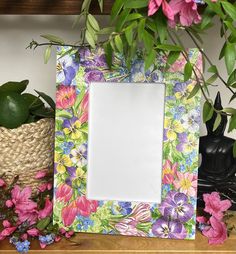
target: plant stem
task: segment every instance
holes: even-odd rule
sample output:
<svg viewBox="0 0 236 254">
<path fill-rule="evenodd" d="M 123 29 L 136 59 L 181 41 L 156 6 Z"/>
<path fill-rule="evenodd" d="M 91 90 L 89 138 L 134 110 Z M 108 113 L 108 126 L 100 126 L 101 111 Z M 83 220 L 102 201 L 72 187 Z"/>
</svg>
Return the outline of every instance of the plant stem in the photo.
<svg viewBox="0 0 236 254">
<path fill-rule="evenodd" d="M 206 54 L 201 48 L 197 41 L 195 39 L 192 35 L 190 31 L 186 29 L 185 32 L 186 30 L 186 32 L 192 40 L 202 54 L 210 65 L 212 66 L 214 65 L 210 59 Z M 220 74 L 217 72 L 216 74 L 218 77 L 226 87 L 228 89 L 234 94 L 234 90 L 233 92 L 232 88 L 230 88 Z"/>
</svg>

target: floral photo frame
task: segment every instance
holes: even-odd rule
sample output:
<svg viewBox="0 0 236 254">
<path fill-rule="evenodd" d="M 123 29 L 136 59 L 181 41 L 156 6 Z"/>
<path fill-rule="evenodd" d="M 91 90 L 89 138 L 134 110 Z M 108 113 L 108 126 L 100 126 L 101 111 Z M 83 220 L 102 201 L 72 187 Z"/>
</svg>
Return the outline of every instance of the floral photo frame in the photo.
<svg viewBox="0 0 236 254">
<path fill-rule="evenodd" d="M 197 188 L 198 154 L 200 114 L 200 91 L 193 98 L 188 98 L 196 83 L 194 80 L 184 81 L 183 69 L 186 62 L 183 55 L 166 71 L 166 57 L 161 54 L 157 56 L 156 63 L 145 72 L 143 59 L 138 52 L 129 71 L 126 67 L 125 62 L 121 55 L 113 55 L 113 70 L 108 69 L 103 48 L 91 49 L 87 48 L 73 49 L 61 46 L 58 50 L 57 69 L 56 118 L 55 153 L 54 192 L 54 223 L 60 227 L 78 232 L 128 235 L 148 237 L 154 237 L 180 239 L 195 239 Z M 90 82 L 125 82 L 154 83 L 164 83 L 166 87 L 163 144 L 162 196 L 162 204 L 119 201 L 108 201 L 90 200 L 86 198 L 87 151 L 88 131 L 88 107 L 89 99 L 88 88 Z M 197 66 L 198 71 L 202 70 L 202 62 L 201 55 L 197 49 L 190 49 L 188 53 L 190 62 Z"/>
</svg>

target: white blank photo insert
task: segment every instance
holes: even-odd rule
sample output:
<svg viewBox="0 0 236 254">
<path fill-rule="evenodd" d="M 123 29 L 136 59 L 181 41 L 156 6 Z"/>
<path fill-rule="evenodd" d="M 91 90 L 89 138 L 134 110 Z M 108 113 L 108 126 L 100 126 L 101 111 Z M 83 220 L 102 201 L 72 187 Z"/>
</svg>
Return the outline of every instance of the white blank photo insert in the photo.
<svg viewBox="0 0 236 254">
<path fill-rule="evenodd" d="M 151 83 L 147 84 L 131 83 L 91 83 L 89 90 L 89 125 L 88 148 L 87 199 L 100 200 L 135 201 L 142 202 L 151 202 L 160 203 L 161 199 L 162 165 L 162 154 L 165 89 L 164 84 L 159 84 Z"/>
</svg>

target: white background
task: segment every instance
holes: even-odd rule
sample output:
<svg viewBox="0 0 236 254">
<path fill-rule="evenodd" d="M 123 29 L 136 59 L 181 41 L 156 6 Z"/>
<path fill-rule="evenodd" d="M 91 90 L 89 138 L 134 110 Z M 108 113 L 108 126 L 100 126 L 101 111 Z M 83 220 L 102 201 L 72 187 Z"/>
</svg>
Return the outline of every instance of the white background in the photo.
<svg viewBox="0 0 236 254">
<path fill-rule="evenodd" d="M 35 51 L 27 50 L 25 49 L 26 47 L 32 39 L 40 40 L 39 34 L 51 33 L 63 37 L 68 42 L 74 42 L 78 40 L 79 34 L 79 28 L 77 27 L 73 29 L 72 24 L 75 17 L 71 16 L 18 16 L 0 15 L 0 84 L 10 80 L 15 80 L 30 79 L 30 91 L 37 89 L 45 92 L 55 98 L 55 68 L 56 64 L 55 51 L 53 54 L 51 59 L 46 66 L 43 62 L 43 57 L 44 49 L 40 48 Z M 222 43 L 218 36 L 219 25 L 217 25 L 210 30 L 208 34 L 204 35 L 204 48 L 206 52 L 217 65 L 220 71 L 222 71 L 224 77 L 227 77 L 223 62 L 217 60 Z M 230 94 L 222 85 L 220 82 L 218 87 L 214 87 L 210 89 L 212 98 L 216 95 L 217 91 L 221 91 L 224 106 L 227 106 Z M 100 19 L 102 23 L 106 24 L 107 17 L 101 16 Z M 193 46 L 188 39 L 183 39 L 189 47 Z M 205 134 L 205 127 L 202 123 L 201 130 L 201 135 Z M 236 100 L 230 105 L 236 107 Z M 236 133 L 229 135 L 227 135 L 236 138 Z"/>
</svg>

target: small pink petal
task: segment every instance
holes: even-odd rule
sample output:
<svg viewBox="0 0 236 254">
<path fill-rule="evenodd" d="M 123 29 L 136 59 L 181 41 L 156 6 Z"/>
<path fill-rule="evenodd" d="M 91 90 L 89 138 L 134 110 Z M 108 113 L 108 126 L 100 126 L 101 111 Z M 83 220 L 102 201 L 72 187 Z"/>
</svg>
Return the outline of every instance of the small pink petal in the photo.
<svg viewBox="0 0 236 254">
<path fill-rule="evenodd" d="M 39 179 L 43 178 L 47 175 L 47 171 L 45 170 L 41 170 L 43 171 L 38 171 L 36 175 L 35 174 L 35 179 Z"/>
<path fill-rule="evenodd" d="M 4 180 L 0 178 L 0 187 L 5 187 L 6 185 L 5 181 Z"/>
<path fill-rule="evenodd" d="M 8 228 L 11 227 L 11 224 L 8 220 L 4 220 L 2 224 L 3 224 L 4 228 Z"/>
<path fill-rule="evenodd" d="M 7 200 L 5 204 L 8 208 L 10 208 L 14 205 L 12 201 L 11 200 Z"/>
</svg>

